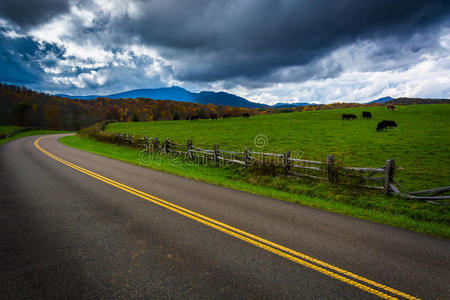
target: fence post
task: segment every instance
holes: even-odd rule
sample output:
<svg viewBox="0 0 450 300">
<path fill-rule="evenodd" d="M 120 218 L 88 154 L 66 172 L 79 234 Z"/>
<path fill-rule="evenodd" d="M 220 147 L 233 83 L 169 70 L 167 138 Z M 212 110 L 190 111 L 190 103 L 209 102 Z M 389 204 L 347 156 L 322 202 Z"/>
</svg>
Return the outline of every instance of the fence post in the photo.
<svg viewBox="0 0 450 300">
<path fill-rule="evenodd" d="M 244 149 L 244 158 L 243 156 L 244 160 L 245 166 L 248 166 L 248 151 L 246 147 Z"/>
<path fill-rule="evenodd" d="M 166 154 L 170 152 L 170 146 L 169 139 L 166 138 L 164 142 L 164 151 Z"/>
<path fill-rule="evenodd" d="M 187 142 L 186 147 L 187 155 L 188 159 L 192 159 L 192 154 L 191 152 L 193 144 L 192 139 L 188 139 Z"/>
<path fill-rule="evenodd" d="M 329 182 L 334 182 L 335 180 L 335 176 L 334 171 L 335 173 L 334 166 L 334 155 L 329 155 L 327 158 L 327 177 Z"/>
<path fill-rule="evenodd" d="M 394 174 L 395 168 L 395 160 L 393 159 L 391 159 L 386 161 L 384 176 L 384 192 L 385 194 L 389 194 L 390 188 L 390 183 L 394 182 L 393 181 Z"/>
<path fill-rule="evenodd" d="M 290 168 L 290 151 L 283 153 L 283 165 L 285 174 L 287 174 L 289 172 Z"/>
<path fill-rule="evenodd" d="M 150 153 L 150 144 L 149 139 L 146 135 L 144 138 L 144 140 L 146 153 L 149 155 Z"/>
<path fill-rule="evenodd" d="M 220 156 L 219 148 L 219 145 L 217 144 L 215 144 L 214 147 L 214 163 L 216 163 L 220 160 L 219 159 L 218 157 Z"/>
</svg>

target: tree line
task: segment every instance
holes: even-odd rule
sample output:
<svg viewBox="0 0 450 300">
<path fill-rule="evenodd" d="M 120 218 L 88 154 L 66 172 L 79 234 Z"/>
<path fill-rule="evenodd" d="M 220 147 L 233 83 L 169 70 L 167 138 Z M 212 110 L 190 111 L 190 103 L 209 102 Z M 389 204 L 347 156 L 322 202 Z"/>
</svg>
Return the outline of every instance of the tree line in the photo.
<svg viewBox="0 0 450 300">
<path fill-rule="evenodd" d="M 0 83 L 0 125 L 11 125 L 70 130 L 77 130 L 105 120 L 113 120 L 121 122 L 135 121 L 184 120 L 196 115 L 199 119 L 205 119 L 214 116 L 220 117 L 225 116 L 237 117 L 246 114 L 250 115 L 265 114 L 340 108 L 378 106 L 389 104 L 397 104 L 449 103 L 449 99 L 398 98 L 386 103 L 361 104 L 340 102 L 326 105 L 312 105 L 289 108 L 277 108 L 273 107 L 251 108 L 233 107 L 221 105 L 192 103 L 167 100 L 155 100 L 146 98 L 130 99 L 119 99 L 99 98 L 92 100 L 85 100 L 65 98 L 35 91 L 25 87 Z"/>
</svg>

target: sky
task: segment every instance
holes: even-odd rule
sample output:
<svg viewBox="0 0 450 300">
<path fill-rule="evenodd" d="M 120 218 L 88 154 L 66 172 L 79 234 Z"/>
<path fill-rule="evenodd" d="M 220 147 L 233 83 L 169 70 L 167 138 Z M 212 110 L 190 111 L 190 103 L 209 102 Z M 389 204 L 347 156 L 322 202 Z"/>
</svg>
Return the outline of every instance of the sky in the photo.
<svg viewBox="0 0 450 300">
<path fill-rule="evenodd" d="M 65 93 L 73 95 L 105 95 L 133 89 L 180 86 L 194 92 L 205 90 L 230 92 L 255 102 L 270 104 L 281 102 L 364 102 L 386 96 L 399 97 L 450 98 L 450 1 L 381 0 L 77 0 L 0 0 L 0 82 L 25 86 L 49 93 Z"/>
</svg>

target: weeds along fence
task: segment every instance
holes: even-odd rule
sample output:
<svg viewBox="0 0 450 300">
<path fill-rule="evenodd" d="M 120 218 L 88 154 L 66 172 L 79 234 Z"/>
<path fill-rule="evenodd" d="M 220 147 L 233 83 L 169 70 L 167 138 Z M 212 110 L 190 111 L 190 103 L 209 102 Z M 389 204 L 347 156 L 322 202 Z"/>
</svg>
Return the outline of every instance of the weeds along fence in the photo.
<svg viewBox="0 0 450 300">
<path fill-rule="evenodd" d="M 217 166 L 236 166 L 249 168 L 260 174 L 269 175 L 283 175 L 321 180 L 332 183 L 350 185 L 363 188 L 376 189 L 382 191 L 386 194 L 395 194 L 412 199 L 437 200 L 450 199 L 450 196 L 437 196 L 438 194 L 450 191 L 450 187 L 445 187 L 423 191 L 407 192 L 394 178 L 396 169 L 403 169 L 395 166 L 395 159 L 388 159 L 384 165 L 377 168 L 355 167 L 342 166 L 335 161 L 334 155 L 329 155 L 325 161 L 306 160 L 288 151 L 281 153 L 272 153 L 260 152 L 245 148 L 240 151 L 231 151 L 220 149 L 219 144 L 214 144 L 213 149 L 204 149 L 195 146 L 191 138 L 183 144 L 177 143 L 169 139 L 160 140 L 156 138 L 134 136 L 126 133 L 113 133 L 103 131 L 106 125 L 102 123 L 81 130 L 80 134 L 106 142 L 131 146 L 142 150 L 140 155 L 151 155 L 158 154 L 169 155 L 173 158 L 182 158 L 197 164 L 213 164 Z"/>
</svg>

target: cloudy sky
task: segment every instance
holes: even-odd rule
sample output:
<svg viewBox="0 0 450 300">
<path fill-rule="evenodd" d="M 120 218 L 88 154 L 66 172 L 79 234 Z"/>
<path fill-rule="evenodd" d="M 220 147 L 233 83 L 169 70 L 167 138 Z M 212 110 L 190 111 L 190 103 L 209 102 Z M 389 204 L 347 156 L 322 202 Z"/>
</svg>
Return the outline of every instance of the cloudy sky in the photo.
<svg viewBox="0 0 450 300">
<path fill-rule="evenodd" d="M 139 88 L 153 88 L 177 85 L 195 92 L 202 90 L 227 91 L 257 102 L 266 103 L 308 101 L 327 103 L 338 101 L 361 102 L 385 96 L 399 97 L 450 98 L 450 1 L 378 0 L 135 0 L 0 0 L 0 81 L 16 84 L 51 93 L 67 93 L 75 95 L 106 94 Z"/>
</svg>

